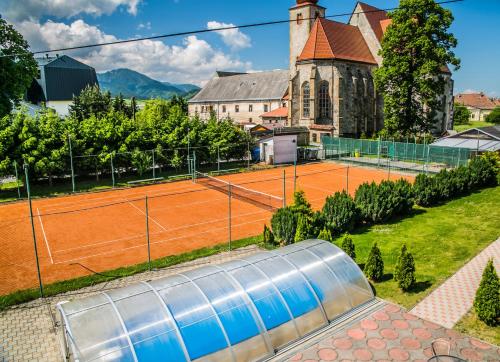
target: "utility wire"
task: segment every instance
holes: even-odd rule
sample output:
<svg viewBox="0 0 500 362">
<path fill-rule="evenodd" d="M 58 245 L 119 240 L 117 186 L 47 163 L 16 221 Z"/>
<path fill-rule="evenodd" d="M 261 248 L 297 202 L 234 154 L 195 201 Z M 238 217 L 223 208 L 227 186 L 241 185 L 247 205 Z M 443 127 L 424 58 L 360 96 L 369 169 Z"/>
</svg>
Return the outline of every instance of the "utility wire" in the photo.
<svg viewBox="0 0 500 362">
<path fill-rule="evenodd" d="M 164 34 L 160 35 L 145 37 L 121 40 L 77 46 L 61 48 L 36 51 L 30 53 L 34 55 L 39 54 L 46 54 L 51 53 L 99 47 L 115 45 L 152 40 L 162 39 L 183 36 L 231 30 L 258 27 L 267 26 L 293 22 L 297 19 L 289 19 L 287 20 L 281 20 L 264 22 L 230 26 L 213 29 L 205 29 L 181 32 Z M 389 8 L 349 13 L 337 14 L 325 16 L 324 18 L 335 18 L 361 14 L 384 12 L 391 11 L 399 9 L 399 7 L 392 7 L 394 8 Z M 462 2 L 466 0 L 448 0 L 436 3 L 438 5 Z M 16 54 L 10 54 L 0 55 L 0 57 L 13 57 L 27 54 L 25 53 L 18 53 Z M 313 20 L 316 18 L 305 18 L 301 20 Z"/>
</svg>

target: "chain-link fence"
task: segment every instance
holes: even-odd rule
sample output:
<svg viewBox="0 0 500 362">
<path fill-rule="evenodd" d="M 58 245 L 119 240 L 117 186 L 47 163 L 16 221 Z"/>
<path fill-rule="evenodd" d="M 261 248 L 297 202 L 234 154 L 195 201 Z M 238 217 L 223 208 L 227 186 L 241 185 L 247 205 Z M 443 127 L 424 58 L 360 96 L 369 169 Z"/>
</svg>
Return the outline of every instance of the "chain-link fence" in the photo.
<svg viewBox="0 0 500 362">
<path fill-rule="evenodd" d="M 322 158 L 329 159 L 333 159 L 356 164 L 362 164 L 382 168 L 387 168 L 418 172 L 423 172 L 436 173 L 443 169 L 455 168 L 467 164 L 472 155 L 470 150 L 465 148 L 458 148 L 434 146 L 426 144 L 421 144 L 406 142 L 399 142 L 379 140 L 370 140 L 343 138 L 336 138 L 325 136 L 322 140 L 323 153 Z"/>
</svg>

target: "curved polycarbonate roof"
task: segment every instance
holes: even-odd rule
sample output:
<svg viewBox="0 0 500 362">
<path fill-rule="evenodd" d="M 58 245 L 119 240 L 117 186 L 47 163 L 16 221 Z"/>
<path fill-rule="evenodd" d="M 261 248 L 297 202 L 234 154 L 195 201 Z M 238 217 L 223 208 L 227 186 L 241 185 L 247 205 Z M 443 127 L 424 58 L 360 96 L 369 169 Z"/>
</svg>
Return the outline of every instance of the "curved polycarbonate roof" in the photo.
<svg viewBox="0 0 500 362">
<path fill-rule="evenodd" d="M 279 250 L 262 252 L 217 266 L 207 266 L 187 272 L 102 293 L 83 299 L 59 304 L 68 349 L 74 359 L 81 361 L 150 361 L 165 358 L 170 361 L 257 361 L 273 356 L 276 351 L 312 332 L 326 326 L 344 313 L 373 299 L 372 289 L 359 268 L 344 252 L 329 242 L 311 240 L 285 247 Z"/>
</svg>

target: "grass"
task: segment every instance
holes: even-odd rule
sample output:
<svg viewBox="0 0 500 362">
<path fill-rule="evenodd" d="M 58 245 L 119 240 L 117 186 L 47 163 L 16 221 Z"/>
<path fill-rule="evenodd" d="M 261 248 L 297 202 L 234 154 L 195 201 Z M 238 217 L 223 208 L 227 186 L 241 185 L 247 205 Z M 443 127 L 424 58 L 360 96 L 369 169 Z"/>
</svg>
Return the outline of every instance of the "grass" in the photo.
<svg viewBox="0 0 500 362">
<path fill-rule="evenodd" d="M 380 225 L 362 228 L 351 235 L 356 246 L 357 260 L 361 267 L 366 260 L 370 249 L 375 241 L 380 248 L 385 262 L 385 274 L 382 282 L 374 283 L 377 296 L 394 302 L 407 308 L 411 308 L 487 246 L 500 236 L 498 225 L 500 221 L 500 187 L 487 189 L 434 208 L 415 208 L 413 214 L 407 218 Z M 401 292 L 393 278 L 393 274 L 398 254 L 403 243 L 406 243 L 415 258 L 417 283 L 410 292 L 406 293 Z"/>
<path fill-rule="evenodd" d="M 456 125 L 454 126 L 454 130 L 458 132 L 462 132 L 469 129 L 474 128 L 483 127 L 494 126 L 495 124 L 484 121 L 472 121 L 467 124 L 463 125 Z"/>
<path fill-rule="evenodd" d="M 64 281 L 58 282 L 52 284 L 44 285 L 44 295 L 47 297 L 95 285 L 101 283 L 141 273 L 149 270 L 148 262 L 105 272 L 101 274 L 94 274 L 87 276 Z M 169 256 L 153 261 L 151 265 L 153 269 L 161 269 L 228 251 L 228 245 L 225 243 L 211 247 L 207 247 L 178 255 Z M 7 307 L 31 301 L 40 298 L 40 292 L 38 288 L 34 288 L 15 292 L 4 296 L 0 296 L 0 311 L 6 309 Z M 233 250 L 245 247 L 250 245 L 261 244 L 263 240 L 261 235 L 243 239 L 231 242 Z"/>
<path fill-rule="evenodd" d="M 500 345 L 500 325 L 493 327 L 488 326 L 483 322 L 478 319 L 477 316 L 472 309 L 454 328 L 460 332 L 482 340 L 498 346 Z"/>
</svg>

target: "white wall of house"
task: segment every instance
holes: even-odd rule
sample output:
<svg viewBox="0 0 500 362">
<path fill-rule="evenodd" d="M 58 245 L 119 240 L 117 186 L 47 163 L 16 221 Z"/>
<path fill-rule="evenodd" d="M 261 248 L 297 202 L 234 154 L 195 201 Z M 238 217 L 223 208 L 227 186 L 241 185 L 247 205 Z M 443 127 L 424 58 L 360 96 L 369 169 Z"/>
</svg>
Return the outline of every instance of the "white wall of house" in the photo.
<svg viewBox="0 0 500 362">
<path fill-rule="evenodd" d="M 273 100 L 257 101 L 227 101 L 198 103 L 189 103 L 188 108 L 189 116 L 193 117 L 197 114 L 202 120 L 209 120 L 211 110 L 214 111 L 218 119 L 231 118 L 236 123 L 241 124 L 250 123 L 260 124 L 261 120 L 260 116 L 265 113 L 282 107 L 287 102 L 277 99 Z"/>
<path fill-rule="evenodd" d="M 46 107 L 54 109 L 60 116 L 68 116 L 69 114 L 69 107 L 72 103 L 72 99 L 67 101 L 52 101 L 46 102 Z"/>
</svg>

